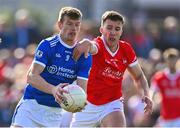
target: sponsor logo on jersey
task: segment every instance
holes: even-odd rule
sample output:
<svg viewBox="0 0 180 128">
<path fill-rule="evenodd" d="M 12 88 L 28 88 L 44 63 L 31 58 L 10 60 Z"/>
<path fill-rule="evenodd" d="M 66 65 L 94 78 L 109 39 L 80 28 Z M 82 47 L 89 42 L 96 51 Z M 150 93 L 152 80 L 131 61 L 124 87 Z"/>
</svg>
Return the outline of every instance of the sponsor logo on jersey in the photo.
<svg viewBox="0 0 180 128">
<path fill-rule="evenodd" d="M 76 78 L 75 71 L 74 70 L 62 67 L 58 67 L 55 65 L 50 65 L 52 66 L 47 66 L 47 70 L 50 74 L 54 74 L 55 75 L 64 77 L 72 79 Z"/>
<path fill-rule="evenodd" d="M 103 71 L 102 74 L 103 76 L 108 77 L 115 79 L 121 79 L 123 74 L 122 72 L 114 70 L 110 67 L 106 67 Z"/>
<path fill-rule="evenodd" d="M 47 69 L 49 73 L 54 74 L 56 73 L 58 69 L 56 65 L 50 65 L 52 66 L 48 66 Z"/>
</svg>

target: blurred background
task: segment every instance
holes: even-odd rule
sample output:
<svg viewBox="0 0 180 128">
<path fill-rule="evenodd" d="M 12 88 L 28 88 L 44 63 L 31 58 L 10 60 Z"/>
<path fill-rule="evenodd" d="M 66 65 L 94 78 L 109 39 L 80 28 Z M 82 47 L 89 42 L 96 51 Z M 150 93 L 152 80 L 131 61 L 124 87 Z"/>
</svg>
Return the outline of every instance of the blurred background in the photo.
<svg viewBox="0 0 180 128">
<path fill-rule="evenodd" d="M 26 84 L 26 74 L 33 58 L 35 48 L 41 40 L 58 32 L 56 24 L 58 17 L 59 10 L 65 6 L 71 6 L 79 8 L 83 14 L 83 22 L 78 39 L 79 40 L 85 37 L 91 39 L 99 35 L 100 19 L 105 10 L 113 10 L 118 11 L 125 16 L 126 22 L 122 39 L 131 43 L 136 52 L 143 69 L 149 82 L 150 82 L 152 76 L 155 72 L 164 68 L 164 62 L 162 58 L 162 54 L 165 49 L 172 47 L 176 48 L 180 51 L 180 0 L 0 0 L 0 126 L 10 126 L 11 119 L 15 106 L 23 94 L 23 90 Z M 145 116 L 143 113 L 143 108 L 138 95 L 136 94 L 137 90 L 128 74 L 125 72 L 123 86 L 125 101 L 125 110 L 127 121 L 127 125 L 132 127 L 147 126 L 156 126 L 159 115 L 159 106 L 160 98 L 156 98 L 154 111 L 151 116 Z M 180 67 L 180 60 L 177 66 Z"/>
</svg>

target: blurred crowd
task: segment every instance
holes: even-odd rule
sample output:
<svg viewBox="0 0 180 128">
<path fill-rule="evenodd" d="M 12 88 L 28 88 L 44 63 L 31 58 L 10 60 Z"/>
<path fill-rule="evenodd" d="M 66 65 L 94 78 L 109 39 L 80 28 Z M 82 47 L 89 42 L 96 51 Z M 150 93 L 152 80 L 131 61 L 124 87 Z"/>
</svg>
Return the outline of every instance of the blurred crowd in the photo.
<svg viewBox="0 0 180 128">
<path fill-rule="evenodd" d="M 26 75 L 32 61 L 35 49 L 38 43 L 45 37 L 53 34 L 57 32 L 56 23 L 49 32 L 41 32 L 41 25 L 34 22 L 33 18 L 28 10 L 24 9 L 19 9 L 15 14 L 14 20 L 11 26 L 9 20 L 6 16 L 0 14 L 0 126 L 9 126 L 11 121 L 12 113 L 13 115 L 14 108 L 21 97 L 23 92 L 23 90 L 26 85 Z M 135 50 L 149 83 L 153 74 L 160 70 L 164 69 L 165 67 L 164 61 L 162 57 L 162 54 L 165 49 L 172 47 L 176 48 L 180 51 L 180 29 L 178 25 L 178 19 L 172 16 L 168 16 L 160 22 L 150 21 L 146 22 L 137 15 L 136 17 L 132 18 L 132 20 L 127 20 L 122 38 L 124 40 L 128 41 L 132 45 Z M 159 115 L 159 104 L 160 100 L 158 97 L 156 102 L 155 100 L 154 111 L 151 116 L 145 116 L 143 113 L 143 104 L 140 99 L 140 95 L 135 95 L 137 90 L 130 76 L 126 72 L 124 79 L 123 86 L 125 101 L 125 110 L 127 121 L 127 126 L 155 126 Z M 79 36 L 80 41 L 83 37 L 92 39 L 98 35 L 98 24 L 88 20 L 83 22 Z M 180 58 L 176 67 L 180 68 Z"/>
</svg>

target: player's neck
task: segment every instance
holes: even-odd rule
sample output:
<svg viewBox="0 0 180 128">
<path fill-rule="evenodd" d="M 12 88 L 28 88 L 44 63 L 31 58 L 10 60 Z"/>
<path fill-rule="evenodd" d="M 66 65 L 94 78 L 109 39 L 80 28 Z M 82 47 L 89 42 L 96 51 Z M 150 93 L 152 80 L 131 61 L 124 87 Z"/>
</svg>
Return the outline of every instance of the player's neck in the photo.
<svg viewBox="0 0 180 128">
<path fill-rule="evenodd" d="M 118 48 L 118 44 L 112 45 L 108 45 L 108 43 L 106 43 L 106 44 L 111 52 L 114 53 L 116 52 Z"/>
<path fill-rule="evenodd" d="M 108 42 L 107 41 L 102 34 L 101 39 L 102 39 L 104 44 L 106 47 L 107 48 L 111 51 L 109 52 L 115 53 L 117 51 L 119 47 L 119 43 L 118 42 L 114 43 L 116 42 L 110 42 L 112 43 Z"/>
<path fill-rule="evenodd" d="M 176 72 L 176 68 L 170 68 L 169 70 L 171 74 L 175 74 Z"/>
<path fill-rule="evenodd" d="M 74 40 L 70 40 L 66 38 L 64 38 L 61 34 L 60 36 L 61 40 L 66 44 L 70 46 L 72 46 L 76 43 L 75 42 Z"/>
</svg>

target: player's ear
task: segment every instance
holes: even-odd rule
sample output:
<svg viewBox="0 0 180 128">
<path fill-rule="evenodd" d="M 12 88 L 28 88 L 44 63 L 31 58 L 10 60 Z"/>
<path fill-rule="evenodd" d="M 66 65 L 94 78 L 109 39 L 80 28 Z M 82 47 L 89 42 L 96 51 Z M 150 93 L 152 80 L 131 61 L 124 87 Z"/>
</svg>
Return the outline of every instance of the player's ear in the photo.
<svg viewBox="0 0 180 128">
<path fill-rule="evenodd" d="M 102 35 L 103 32 L 103 28 L 101 27 L 100 26 L 99 30 Z"/>
<path fill-rule="evenodd" d="M 62 27 L 62 23 L 63 22 L 59 21 L 57 23 L 59 29 L 63 28 Z"/>
</svg>

